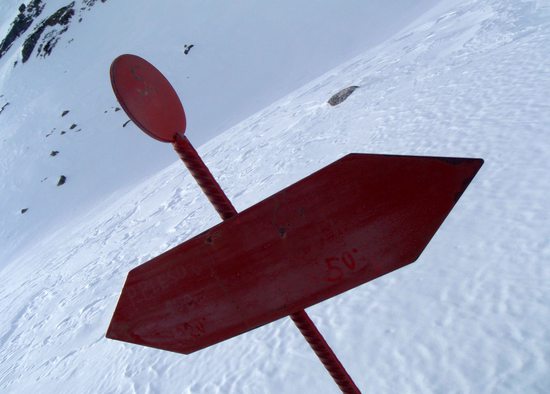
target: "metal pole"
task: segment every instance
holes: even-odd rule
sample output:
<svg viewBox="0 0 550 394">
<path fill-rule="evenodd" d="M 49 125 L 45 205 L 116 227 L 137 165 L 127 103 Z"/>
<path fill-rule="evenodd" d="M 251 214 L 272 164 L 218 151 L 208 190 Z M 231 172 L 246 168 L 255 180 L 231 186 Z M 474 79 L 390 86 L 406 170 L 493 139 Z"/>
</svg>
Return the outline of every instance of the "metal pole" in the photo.
<svg viewBox="0 0 550 394">
<path fill-rule="evenodd" d="M 234 216 L 238 213 L 230 201 L 221 188 L 186 136 L 177 135 L 173 144 L 174 148 L 222 219 L 225 220 Z M 304 310 L 289 315 L 304 337 L 332 377 L 343 393 L 360 394 L 359 390 L 328 344 Z"/>
<path fill-rule="evenodd" d="M 360 394 L 360 391 L 324 338 L 306 312 L 303 310 L 291 314 L 290 317 L 332 377 L 343 393 L 350 394 Z"/>
</svg>

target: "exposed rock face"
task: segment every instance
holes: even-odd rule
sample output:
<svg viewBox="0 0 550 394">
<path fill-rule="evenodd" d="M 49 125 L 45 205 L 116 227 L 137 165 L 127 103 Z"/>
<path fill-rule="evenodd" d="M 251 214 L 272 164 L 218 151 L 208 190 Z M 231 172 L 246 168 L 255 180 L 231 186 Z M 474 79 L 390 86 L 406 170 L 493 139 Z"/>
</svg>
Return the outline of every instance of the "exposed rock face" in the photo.
<svg viewBox="0 0 550 394">
<path fill-rule="evenodd" d="M 19 13 L 12 23 L 10 29 L 5 37 L 0 44 L 0 59 L 9 50 L 15 40 L 24 34 L 32 24 L 35 19 L 40 15 L 44 7 L 42 0 L 32 0 L 26 5 L 22 4 L 19 8 Z"/>
<path fill-rule="evenodd" d="M 36 48 L 37 56 L 45 57 L 50 55 L 62 35 L 68 30 L 71 20 L 78 10 L 78 22 L 82 21 L 84 14 L 91 9 L 96 3 L 106 3 L 107 0 L 80 0 L 79 2 L 73 1 L 69 4 L 58 9 L 55 13 L 35 24 L 34 28 L 30 34 L 26 33 L 41 14 L 45 6 L 45 0 L 27 0 L 28 4 L 21 4 L 19 7 L 19 13 L 13 21 L 8 32 L 0 43 L 0 59 L 7 53 L 16 41 L 23 36 L 24 40 L 21 51 L 22 53 L 22 62 L 25 63 L 30 57 Z M 14 61 L 14 67 L 18 65 L 18 61 Z M 75 10 L 75 3 L 78 3 L 77 10 Z"/>
<path fill-rule="evenodd" d="M 62 175 L 61 175 L 58 181 L 57 186 L 61 186 L 61 185 L 65 184 L 66 180 L 66 176 Z"/>
<path fill-rule="evenodd" d="M 98 0 L 83 0 L 83 4 L 89 9 L 91 9 L 97 1 Z M 108 0 L 101 0 L 102 3 L 104 3 Z M 85 8 L 84 6 L 83 8 Z"/>
<path fill-rule="evenodd" d="M 22 54 L 22 63 L 26 62 L 30 57 L 35 47 L 43 34 L 48 27 L 54 28 L 45 35 L 37 50 L 37 56 L 45 56 L 50 55 L 62 34 L 67 31 L 71 19 L 75 13 L 74 9 L 75 1 L 59 9 L 49 17 L 41 22 L 34 30 L 32 34 L 28 36 L 23 45 Z"/>
<path fill-rule="evenodd" d="M 328 102 L 331 106 L 335 106 L 341 103 L 347 99 L 359 86 L 350 86 L 340 91 L 331 97 Z"/>
</svg>

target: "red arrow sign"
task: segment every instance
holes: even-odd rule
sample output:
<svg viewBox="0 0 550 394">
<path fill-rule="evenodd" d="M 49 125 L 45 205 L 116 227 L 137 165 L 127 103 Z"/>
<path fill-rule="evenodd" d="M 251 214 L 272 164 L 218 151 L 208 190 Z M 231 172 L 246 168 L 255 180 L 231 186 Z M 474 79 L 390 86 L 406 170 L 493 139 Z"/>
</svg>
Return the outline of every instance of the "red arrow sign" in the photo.
<svg viewBox="0 0 550 394">
<path fill-rule="evenodd" d="M 468 159 L 360 154 L 351 154 L 201 234 L 131 271 L 128 276 L 107 334 L 110 338 L 187 354 L 219 342 L 313 305 L 415 261 L 484 162 L 480 159 Z"/>
</svg>

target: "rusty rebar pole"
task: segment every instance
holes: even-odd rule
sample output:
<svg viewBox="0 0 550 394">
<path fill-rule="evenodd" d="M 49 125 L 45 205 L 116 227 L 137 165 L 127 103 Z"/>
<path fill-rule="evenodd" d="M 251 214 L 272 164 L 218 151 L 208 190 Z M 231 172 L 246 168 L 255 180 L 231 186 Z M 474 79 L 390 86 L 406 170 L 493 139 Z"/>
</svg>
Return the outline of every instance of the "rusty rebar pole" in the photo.
<svg viewBox="0 0 550 394">
<path fill-rule="evenodd" d="M 290 317 L 332 377 L 343 393 L 350 394 L 355 394 L 360 393 L 360 391 L 324 338 L 310 318 L 304 310 L 291 314 Z"/>
<path fill-rule="evenodd" d="M 200 187 L 223 220 L 229 219 L 238 213 L 192 145 L 186 136 L 177 135 L 173 144 L 174 148 L 183 162 L 197 182 Z M 290 317 L 332 377 L 343 393 L 356 394 L 360 392 L 350 376 L 305 311 L 303 310 L 291 314 Z"/>
<path fill-rule="evenodd" d="M 202 190 L 223 220 L 229 219 L 237 214 L 236 210 L 197 152 L 185 135 L 181 136 L 177 135 L 173 145 L 175 150 Z"/>
</svg>

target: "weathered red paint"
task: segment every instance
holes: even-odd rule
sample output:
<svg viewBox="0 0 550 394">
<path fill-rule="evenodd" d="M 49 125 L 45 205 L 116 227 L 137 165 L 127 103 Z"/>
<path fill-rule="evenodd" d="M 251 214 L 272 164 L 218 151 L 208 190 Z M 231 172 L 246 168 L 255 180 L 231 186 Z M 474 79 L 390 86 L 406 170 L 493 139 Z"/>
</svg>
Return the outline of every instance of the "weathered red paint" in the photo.
<svg viewBox="0 0 550 394">
<path fill-rule="evenodd" d="M 132 270 L 129 274 L 107 334 L 110 338 L 186 354 L 206 347 L 306 308 L 415 261 L 484 162 L 480 159 L 445 158 L 359 154 L 351 154 L 345 157 L 201 234 Z"/>
<path fill-rule="evenodd" d="M 183 134 L 186 127 L 186 119 L 183 107 L 173 87 L 160 71 L 148 62 L 136 55 L 126 54 L 116 58 L 110 69 L 112 88 L 119 102 L 131 120 L 147 134 L 153 138 L 165 142 L 175 142 L 176 135 Z"/>
</svg>

